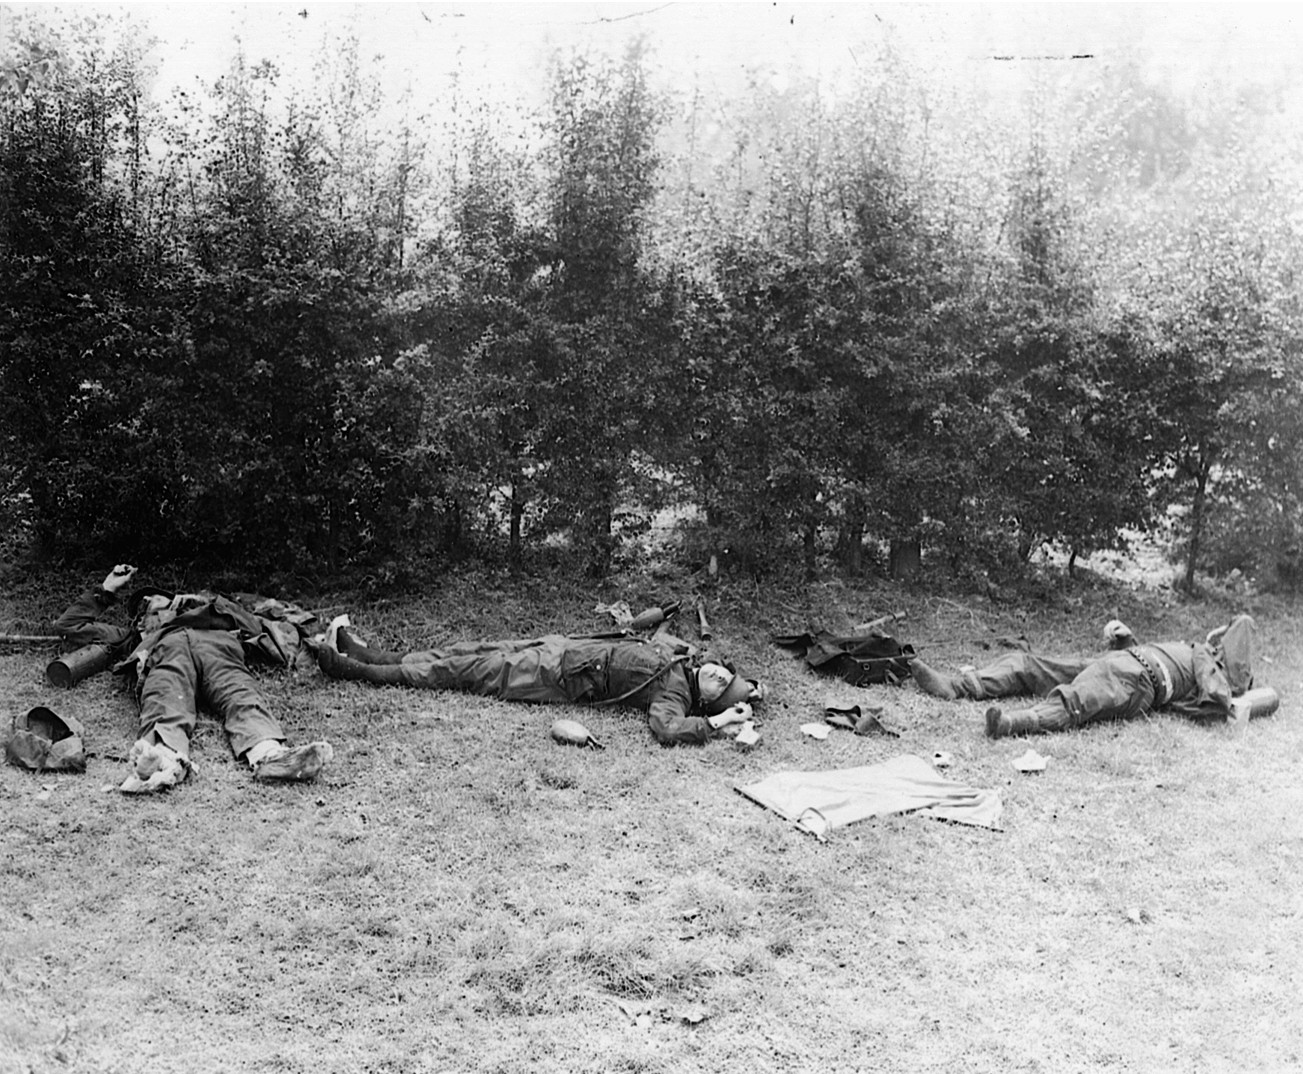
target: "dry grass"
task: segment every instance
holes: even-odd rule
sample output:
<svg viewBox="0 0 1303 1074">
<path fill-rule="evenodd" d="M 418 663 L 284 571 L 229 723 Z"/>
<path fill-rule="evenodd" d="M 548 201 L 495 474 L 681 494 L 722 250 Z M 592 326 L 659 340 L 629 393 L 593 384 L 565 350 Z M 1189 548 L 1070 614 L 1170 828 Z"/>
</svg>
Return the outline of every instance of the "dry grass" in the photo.
<svg viewBox="0 0 1303 1074">
<path fill-rule="evenodd" d="M 1235 740 L 1226 729 L 1160 717 L 1036 740 L 1052 762 L 1044 774 L 1023 777 L 1008 764 L 1027 742 L 988 743 L 978 732 L 980 705 L 934 703 L 911 687 L 856 690 L 815 679 L 767 639 L 815 616 L 859 621 L 905 608 L 902 637 L 942 666 L 977 657 L 1000 635 L 1025 634 L 1041 651 L 1091 649 L 1101 622 L 1119 613 L 1144 637 L 1198 635 L 1235 608 L 1083 582 L 1013 606 L 883 587 L 726 588 L 712 595 L 711 614 L 724 648 L 775 686 L 754 752 L 720 741 L 697 750 L 656 747 L 636 713 L 574 711 L 608 746 L 601 754 L 558 747 L 545 734 L 554 710 L 324 681 L 313 671 L 264 679 L 295 738 L 329 737 L 338 761 L 313 787 L 258 787 L 229 756 L 220 728 L 204 720 L 196 746 L 198 777 L 167 796 L 143 800 L 112 794 L 135 724 L 131 703 L 104 676 L 57 696 L 41 679 L 45 652 L 29 647 L 0 652 L 0 713 L 47 701 L 87 723 L 93 756 L 86 776 L 36 776 L 5 766 L 0 917 L 0 1071 L 691 1072 L 1284 1071 L 1303 1067 L 1300 860 L 1303 856 L 1300 617 L 1294 607 L 1257 600 L 1263 675 L 1283 694 L 1282 710 Z M 780 769 L 850 766 L 943 748 L 955 756 L 954 779 L 1002 791 L 1006 830 L 996 833 L 907 816 L 861 824 L 818 844 L 734 793 L 734 786 Z M 552 582 L 449 578 L 424 597 L 351 605 L 354 621 L 382 644 L 407 647 L 449 638 L 598 629 L 593 604 L 622 596 L 635 606 L 687 584 L 674 576 L 560 594 Z M 834 694 L 881 706 L 901 738 L 803 737 L 798 731 Z M 31 629 L 58 612 L 72 582 L 65 578 L 18 585 L 0 609 L 0 627 Z"/>
</svg>

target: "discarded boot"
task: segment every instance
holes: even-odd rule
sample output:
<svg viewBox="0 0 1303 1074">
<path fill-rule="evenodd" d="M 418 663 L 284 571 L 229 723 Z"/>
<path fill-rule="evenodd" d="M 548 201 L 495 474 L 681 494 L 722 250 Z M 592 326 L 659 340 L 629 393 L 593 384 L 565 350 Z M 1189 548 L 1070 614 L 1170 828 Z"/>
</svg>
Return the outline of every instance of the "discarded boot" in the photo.
<svg viewBox="0 0 1303 1074">
<path fill-rule="evenodd" d="M 328 742 L 320 741 L 293 748 L 287 747 L 281 752 L 263 760 L 256 765 L 253 773 L 255 780 L 266 782 L 277 781 L 309 782 L 315 779 L 325 765 L 333 759 L 333 748 Z"/>
<path fill-rule="evenodd" d="M 910 663 L 912 677 L 922 691 L 930 695 L 945 700 L 954 700 L 958 697 L 953 676 L 936 671 L 915 657 Z"/>
</svg>

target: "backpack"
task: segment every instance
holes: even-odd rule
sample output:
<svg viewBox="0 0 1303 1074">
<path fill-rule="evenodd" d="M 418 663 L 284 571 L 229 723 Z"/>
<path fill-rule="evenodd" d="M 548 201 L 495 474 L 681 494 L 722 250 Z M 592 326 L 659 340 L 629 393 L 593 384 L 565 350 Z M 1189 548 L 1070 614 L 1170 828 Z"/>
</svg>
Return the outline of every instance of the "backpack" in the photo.
<svg viewBox="0 0 1303 1074">
<path fill-rule="evenodd" d="M 776 645 L 797 651 L 811 668 L 821 674 L 833 676 L 856 686 L 886 683 L 895 685 L 911 676 L 910 663 L 915 654 L 912 647 L 884 634 L 838 636 L 823 629 L 814 632 L 794 635 L 775 635 L 772 640 Z"/>
</svg>

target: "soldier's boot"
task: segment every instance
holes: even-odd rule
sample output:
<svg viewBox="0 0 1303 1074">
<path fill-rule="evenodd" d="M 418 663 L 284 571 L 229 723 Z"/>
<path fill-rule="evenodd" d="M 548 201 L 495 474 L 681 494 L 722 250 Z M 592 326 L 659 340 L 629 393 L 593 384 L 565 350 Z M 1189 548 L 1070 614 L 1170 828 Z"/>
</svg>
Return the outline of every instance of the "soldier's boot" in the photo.
<svg viewBox="0 0 1303 1074">
<path fill-rule="evenodd" d="M 384 685 L 403 685 L 404 668 L 396 664 L 386 665 L 378 665 L 366 663 L 347 657 L 329 645 L 318 644 L 309 646 L 316 656 L 320 668 L 328 677 L 339 680 L 362 681 Z"/>
<path fill-rule="evenodd" d="M 347 657 L 359 662 L 374 665 L 395 665 L 403 662 L 403 654 L 375 649 L 365 646 L 351 635 L 342 625 L 336 632 L 336 649 Z"/>
<path fill-rule="evenodd" d="M 962 682 L 958 676 L 940 672 L 932 668 L 919 659 L 915 657 L 910 663 L 912 677 L 920 689 L 931 696 L 946 700 L 954 700 L 963 694 Z"/>
<path fill-rule="evenodd" d="M 985 714 L 985 728 L 987 736 L 993 739 L 1022 735 L 1061 731 L 1070 724 L 1068 710 L 1057 699 L 1046 699 L 1026 709 L 1005 712 L 995 705 L 988 708 Z"/>
<path fill-rule="evenodd" d="M 323 767 L 333 759 L 333 747 L 326 741 L 318 741 L 297 747 L 282 746 L 277 752 L 259 762 L 253 769 L 254 779 L 263 782 L 309 782 L 315 779 Z"/>
</svg>

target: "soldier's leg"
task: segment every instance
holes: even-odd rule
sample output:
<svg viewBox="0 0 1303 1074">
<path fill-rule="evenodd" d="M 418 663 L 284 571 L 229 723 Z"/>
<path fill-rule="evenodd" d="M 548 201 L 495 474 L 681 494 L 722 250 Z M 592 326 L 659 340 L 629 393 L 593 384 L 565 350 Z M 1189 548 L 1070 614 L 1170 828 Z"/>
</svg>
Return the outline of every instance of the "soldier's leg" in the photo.
<svg viewBox="0 0 1303 1074">
<path fill-rule="evenodd" d="M 968 695 L 980 699 L 1020 696 L 1047 697 L 1054 688 L 1071 682 L 1093 663 L 1094 657 L 1047 657 L 1019 651 L 1012 651 L 965 675 L 965 681 L 976 684 L 976 692 Z"/>
<path fill-rule="evenodd" d="M 555 703 L 569 700 L 561 686 L 559 662 L 555 651 L 539 646 L 517 649 L 501 649 L 485 648 L 478 651 L 451 653 L 426 663 L 406 662 L 404 666 L 419 685 L 439 689 L 452 689 L 514 701 Z"/>
<path fill-rule="evenodd" d="M 452 656 L 492 653 L 516 652 L 545 645 L 552 638 L 518 639 L 458 642 L 435 649 L 414 651 L 403 653 L 364 646 L 351 635 L 346 627 L 340 627 L 336 633 L 336 649 L 354 661 L 380 666 L 394 665 L 406 662 L 420 664 L 426 664 Z"/>
<path fill-rule="evenodd" d="M 1012 651 L 979 668 L 968 666 L 955 673 L 940 673 L 916 659 L 911 664 L 914 680 L 925 692 L 948 700 L 957 698 L 990 699 L 1014 696 L 1029 696 L 1044 697 L 1056 686 L 1069 683 L 1091 663 L 1093 658 L 1044 657 L 1020 651 Z"/>
<path fill-rule="evenodd" d="M 139 690 L 140 710 L 138 736 L 128 755 L 130 772 L 119 788 L 126 793 L 141 794 L 161 791 L 183 782 L 190 770 L 190 743 L 197 717 L 196 703 L 198 671 L 190 643 L 189 631 L 175 631 L 160 639 L 154 646 Z"/>
<path fill-rule="evenodd" d="M 402 662 L 404 654 L 372 648 L 364 645 L 355 639 L 344 626 L 336 630 L 336 646 L 337 650 L 352 659 L 364 663 L 375 665 L 395 665 Z"/>
<path fill-rule="evenodd" d="M 200 694 L 222 720 L 233 752 L 248 763 L 258 781 L 312 781 L 333 757 L 333 747 L 323 740 L 290 748 L 280 723 L 271 714 L 264 695 L 246 664 L 242 645 L 235 636 L 223 631 L 209 631 L 196 636 L 196 648 L 200 655 Z"/>
<path fill-rule="evenodd" d="M 199 670 L 200 695 L 222 722 L 233 752 L 237 757 L 244 758 L 251 748 L 262 742 L 284 742 L 285 734 L 280 723 L 271 713 L 263 693 L 247 666 L 242 645 L 234 635 L 226 631 L 194 631 L 192 641 Z"/>
<path fill-rule="evenodd" d="M 1215 631 L 1210 637 L 1210 644 L 1219 657 L 1231 689 L 1232 696 L 1239 696 L 1253 687 L 1253 666 L 1255 621 L 1248 615 L 1239 615 L 1222 631 Z"/>
<path fill-rule="evenodd" d="M 560 680 L 559 648 L 535 641 L 528 643 L 507 643 L 504 649 L 489 643 L 472 643 L 444 650 L 407 654 L 401 664 L 384 666 L 353 661 L 323 645 L 316 650 L 319 664 L 327 675 L 334 678 L 417 688 L 455 690 L 516 701 L 549 702 L 569 702 Z"/>
<path fill-rule="evenodd" d="M 936 669 L 916 657 L 910 661 L 911 675 L 916 684 L 923 692 L 943 700 L 952 700 L 965 695 L 959 675 Z"/>
<path fill-rule="evenodd" d="M 1140 662 L 1124 650 L 1106 654 L 1090 662 L 1071 682 L 1053 687 L 1045 699 L 1028 708 L 1006 713 L 994 706 L 986 712 L 986 730 L 989 737 L 1068 730 L 1099 720 L 1128 718 L 1148 712 L 1153 702 L 1153 687 Z"/>
<path fill-rule="evenodd" d="M 1029 708 L 1006 712 L 995 706 L 988 708 L 985 715 L 986 734 L 993 738 L 1061 731 L 1073 726 L 1072 716 L 1059 698 L 1053 696 L 1037 702 Z"/>
<path fill-rule="evenodd" d="M 147 743 L 162 743 L 188 763 L 191 739 L 197 719 L 198 668 L 191 644 L 191 630 L 176 630 L 162 637 L 152 650 L 148 667 L 140 689 L 140 714 L 138 739 Z"/>
</svg>

